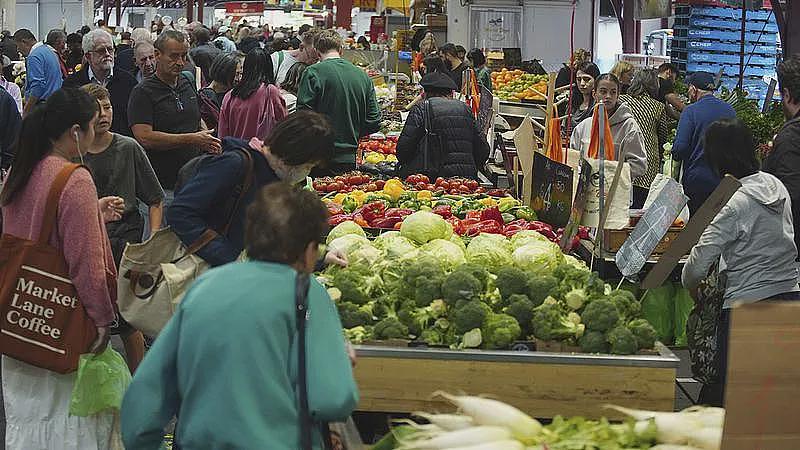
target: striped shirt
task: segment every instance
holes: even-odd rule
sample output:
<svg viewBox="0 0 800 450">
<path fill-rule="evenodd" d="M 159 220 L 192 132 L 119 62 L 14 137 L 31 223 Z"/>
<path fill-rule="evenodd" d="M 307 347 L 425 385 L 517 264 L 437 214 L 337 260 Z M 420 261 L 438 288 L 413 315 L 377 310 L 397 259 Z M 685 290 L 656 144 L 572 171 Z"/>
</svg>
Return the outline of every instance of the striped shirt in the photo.
<svg viewBox="0 0 800 450">
<path fill-rule="evenodd" d="M 660 172 L 662 151 L 662 146 L 667 140 L 669 134 L 667 117 L 664 104 L 646 95 L 635 97 L 626 94 L 619 97 L 620 101 L 627 104 L 642 132 L 648 162 L 645 174 L 634 179 L 632 185 L 640 187 L 649 188 L 655 177 Z"/>
</svg>

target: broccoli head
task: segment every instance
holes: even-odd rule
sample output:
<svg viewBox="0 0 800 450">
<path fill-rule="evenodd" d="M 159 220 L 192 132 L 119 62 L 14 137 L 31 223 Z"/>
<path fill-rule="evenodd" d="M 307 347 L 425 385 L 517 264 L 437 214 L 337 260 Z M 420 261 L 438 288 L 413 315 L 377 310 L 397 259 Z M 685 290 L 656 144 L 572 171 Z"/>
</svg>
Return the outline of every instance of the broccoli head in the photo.
<svg viewBox="0 0 800 450">
<path fill-rule="evenodd" d="M 645 319 L 635 319 L 628 323 L 628 328 L 633 334 L 636 337 L 638 349 L 649 349 L 653 348 L 657 337 L 657 333 L 653 326 Z"/>
<path fill-rule="evenodd" d="M 439 262 L 433 256 L 424 256 L 409 262 L 408 262 L 402 272 L 403 281 L 412 287 L 412 289 L 416 288 L 417 280 L 423 278 L 444 278 L 444 270 Z"/>
<path fill-rule="evenodd" d="M 433 301 L 442 297 L 442 289 L 443 277 L 432 276 L 434 277 L 419 277 L 416 282 L 414 299 L 417 306 L 422 307 L 429 305 Z"/>
<path fill-rule="evenodd" d="M 427 329 L 422 331 L 422 332 L 418 339 L 424 342 L 429 345 L 445 345 L 445 339 L 444 332 L 438 329 Z"/>
<path fill-rule="evenodd" d="M 503 312 L 515 318 L 521 326 L 524 336 L 528 336 L 531 331 L 530 323 L 533 317 L 535 306 L 533 302 L 526 295 L 518 294 L 513 294 L 508 299 L 508 305 Z"/>
<path fill-rule="evenodd" d="M 403 339 L 408 337 L 409 332 L 408 328 L 397 319 L 393 317 L 387 317 L 376 324 L 373 328 L 373 334 L 375 338 L 380 340 L 391 339 Z"/>
<path fill-rule="evenodd" d="M 523 294 L 527 293 L 527 284 L 528 276 L 525 271 L 513 266 L 505 266 L 498 269 L 496 273 L 497 278 L 494 282 L 496 287 L 499 289 L 501 296 L 505 299 L 514 294 Z"/>
<path fill-rule="evenodd" d="M 466 272 L 472 275 L 480 281 L 482 285 L 482 289 L 485 291 L 488 287 L 488 283 L 490 278 L 489 272 L 483 267 L 477 264 L 471 263 L 466 263 L 457 267 L 454 271 L 457 272 Z"/>
<path fill-rule="evenodd" d="M 341 293 L 341 300 L 359 305 L 365 304 L 371 300 L 373 296 L 379 291 L 382 284 L 381 278 L 374 274 L 367 274 L 353 268 L 345 268 L 335 272 L 333 279 L 333 284 Z"/>
<path fill-rule="evenodd" d="M 371 329 L 367 327 L 361 326 L 350 328 L 351 329 L 345 329 L 344 332 L 346 339 L 350 342 L 354 344 L 359 344 L 371 337 Z"/>
<path fill-rule="evenodd" d="M 588 330 L 603 332 L 607 331 L 616 326 L 620 319 L 620 315 L 618 310 L 614 303 L 607 299 L 602 298 L 591 302 L 585 307 L 582 316 L 582 320 Z"/>
<path fill-rule="evenodd" d="M 575 322 L 562 313 L 558 306 L 554 304 L 545 303 L 535 308 L 533 317 L 531 323 L 533 334 L 536 338 L 544 340 L 559 340 L 580 337 L 584 331 L 584 325 Z"/>
<path fill-rule="evenodd" d="M 403 302 L 398 309 L 396 316 L 400 323 L 401 323 L 408 328 L 407 333 L 415 336 L 419 336 L 423 328 L 417 318 L 418 314 L 416 304 L 412 301 Z"/>
<path fill-rule="evenodd" d="M 372 321 L 372 315 L 366 310 L 361 308 L 357 305 L 347 302 L 338 302 L 336 304 L 341 322 L 343 327 L 347 329 L 365 325 L 369 325 Z"/>
<path fill-rule="evenodd" d="M 581 350 L 586 353 L 609 353 L 609 346 L 604 333 L 596 331 L 588 331 L 578 341 Z"/>
<path fill-rule="evenodd" d="M 564 300 L 566 304 L 571 310 L 576 311 L 580 310 L 584 305 L 586 303 L 587 299 L 586 293 L 584 289 L 573 289 L 564 295 Z"/>
<path fill-rule="evenodd" d="M 514 341 L 520 337 L 522 331 L 520 325 L 514 317 L 504 314 L 490 314 L 481 329 L 482 333 L 482 347 L 489 349 L 508 349 Z"/>
<path fill-rule="evenodd" d="M 584 289 L 586 295 L 589 300 L 598 298 L 604 295 L 605 284 L 595 272 L 590 272 L 584 268 L 568 264 L 561 264 L 555 268 L 552 275 L 558 279 L 558 287 L 550 294 L 562 300 L 567 293 L 574 289 Z"/>
<path fill-rule="evenodd" d="M 447 304 L 453 306 L 460 300 L 470 301 L 478 298 L 483 291 L 481 282 L 474 276 L 469 273 L 462 271 L 454 271 L 446 277 L 442 286 L 442 290 L 443 298 Z"/>
<path fill-rule="evenodd" d="M 533 302 L 534 306 L 538 306 L 542 304 L 545 299 L 558 287 L 558 280 L 554 277 L 550 275 L 541 275 L 529 279 L 527 287 L 527 294 L 530 300 Z"/>
<path fill-rule="evenodd" d="M 628 355 L 636 353 L 638 349 L 637 339 L 629 329 L 623 326 L 618 326 L 609 331 L 606 337 L 610 345 L 610 352 L 613 354 Z"/>
<path fill-rule="evenodd" d="M 491 311 L 489 307 L 478 300 L 473 300 L 460 303 L 451 313 L 449 318 L 457 334 L 462 334 L 475 328 L 480 328 L 484 323 L 487 317 Z"/>
<path fill-rule="evenodd" d="M 639 317 L 641 310 L 641 305 L 634 295 L 634 294 L 626 290 L 618 289 L 612 291 L 607 297 L 616 305 L 622 317 L 631 320 Z"/>
</svg>

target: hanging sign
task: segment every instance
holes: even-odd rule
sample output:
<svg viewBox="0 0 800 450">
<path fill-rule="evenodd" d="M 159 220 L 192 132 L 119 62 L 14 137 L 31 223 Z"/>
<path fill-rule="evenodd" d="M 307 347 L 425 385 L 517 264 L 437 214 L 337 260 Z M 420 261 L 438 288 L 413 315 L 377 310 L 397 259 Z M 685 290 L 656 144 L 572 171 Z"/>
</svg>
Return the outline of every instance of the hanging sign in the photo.
<svg viewBox="0 0 800 450">
<path fill-rule="evenodd" d="M 264 11 L 264 2 L 226 2 L 225 5 L 226 14 L 231 15 L 261 15 Z"/>
</svg>

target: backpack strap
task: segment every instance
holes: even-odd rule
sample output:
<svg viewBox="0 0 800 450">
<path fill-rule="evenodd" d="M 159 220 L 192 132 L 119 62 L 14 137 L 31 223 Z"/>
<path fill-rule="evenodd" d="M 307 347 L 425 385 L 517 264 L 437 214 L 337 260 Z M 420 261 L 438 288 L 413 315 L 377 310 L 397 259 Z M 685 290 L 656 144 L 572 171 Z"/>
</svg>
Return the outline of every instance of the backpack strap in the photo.
<svg viewBox="0 0 800 450">
<path fill-rule="evenodd" d="M 296 277 L 295 288 L 295 300 L 296 324 L 298 336 L 298 376 L 299 404 L 300 436 L 301 450 L 312 450 L 312 435 L 311 431 L 312 425 L 309 409 L 307 383 L 306 338 L 307 300 L 309 286 L 309 278 L 308 274 L 302 273 L 298 273 Z"/>
<path fill-rule="evenodd" d="M 79 164 L 73 164 L 71 163 L 64 166 L 57 175 L 50 188 L 45 206 L 45 210 L 38 242 L 41 245 L 46 245 L 56 224 L 59 202 L 60 198 L 66 184 L 74 171 L 83 166 Z"/>
<path fill-rule="evenodd" d="M 233 203 L 233 208 L 230 210 L 228 219 L 225 225 L 221 231 L 221 234 L 226 235 L 245 196 L 253 183 L 254 173 L 254 162 L 252 156 L 247 148 L 238 148 L 236 149 L 242 153 L 244 162 L 244 176 L 234 189 L 232 195 L 235 199 Z"/>
</svg>

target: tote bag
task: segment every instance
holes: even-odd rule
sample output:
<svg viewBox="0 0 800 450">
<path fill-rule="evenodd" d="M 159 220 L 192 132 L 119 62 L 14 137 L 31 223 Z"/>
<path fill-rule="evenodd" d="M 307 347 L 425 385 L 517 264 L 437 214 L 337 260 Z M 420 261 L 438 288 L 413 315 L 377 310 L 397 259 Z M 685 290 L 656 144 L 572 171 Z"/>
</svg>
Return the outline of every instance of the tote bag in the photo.
<svg viewBox="0 0 800 450">
<path fill-rule="evenodd" d="M 80 354 L 87 352 L 96 337 L 96 326 L 88 316 L 73 284 L 62 252 L 48 243 L 56 223 L 60 197 L 65 186 L 72 173 L 81 166 L 70 163 L 60 171 L 51 186 L 45 207 L 45 213 L 38 239 L 34 241 L 3 234 L 0 240 L 0 325 L 0 353 L 23 362 L 59 373 L 69 373 L 77 370 Z"/>
<path fill-rule="evenodd" d="M 624 154 L 616 155 L 615 146 L 611 132 L 608 118 L 606 115 L 604 128 L 602 131 L 604 135 L 604 178 L 605 204 L 608 209 L 608 213 L 604 225 L 604 229 L 621 229 L 629 224 L 629 211 L 631 191 L 631 177 L 629 164 L 617 160 L 624 160 Z M 586 206 L 582 220 L 583 225 L 594 228 L 599 226 L 601 212 L 600 207 L 600 162 L 598 158 L 600 149 L 599 104 L 594 110 L 589 145 L 585 155 L 592 168 L 591 182 L 589 184 Z M 619 178 L 615 187 L 614 182 L 615 178 Z M 607 201 L 612 196 L 610 207 Z"/>
<path fill-rule="evenodd" d="M 241 205 L 241 201 L 252 183 L 253 175 L 253 161 L 248 149 L 240 149 L 244 156 L 245 176 L 232 193 L 227 223 L 219 232 L 209 229 L 188 247 L 184 246 L 176 234 L 168 228 L 158 230 L 145 242 L 138 244 L 128 244 L 122 256 L 117 284 L 119 309 L 123 318 L 134 327 L 149 336 L 155 336 L 161 331 L 173 314 L 188 289 L 194 280 L 209 268 L 209 264 L 195 254 L 218 236 L 227 234 L 233 218 Z"/>
</svg>

